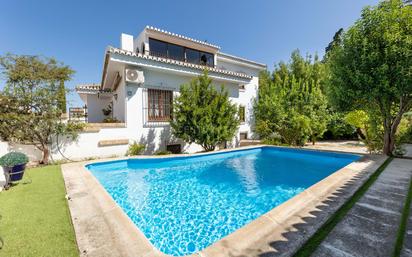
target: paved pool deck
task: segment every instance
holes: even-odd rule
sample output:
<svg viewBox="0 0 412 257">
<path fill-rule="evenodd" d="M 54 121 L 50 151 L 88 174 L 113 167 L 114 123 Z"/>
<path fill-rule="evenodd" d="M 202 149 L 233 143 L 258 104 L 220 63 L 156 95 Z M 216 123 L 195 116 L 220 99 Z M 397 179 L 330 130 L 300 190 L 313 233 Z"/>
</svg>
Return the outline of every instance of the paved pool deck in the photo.
<svg viewBox="0 0 412 257">
<path fill-rule="evenodd" d="M 383 155 L 367 155 L 331 175 L 289 200 L 224 238 L 201 251 L 190 255 L 194 257 L 260 256 L 258 257 L 275 256 L 292 256 L 321 225 L 352 195 L 387 158 Z M 79 162 L 62 165 L 62 170 L 69 201 L 69 206 L 79 249 L 82 256 L 127 256 L 162 257 L 168 256 L 156 249 L 116 203 L 84 165 L 91 162 Z"/>
<path fill-rule="evenodd" d="M 392 256 L 403 209 L 412 176 L 412 160 L 404 159 L 394 159 L 380 175 L 376 181 L 353 207 L 343 219 L 338 223 L 313 254 L 314 257 L 321 256 L 352 257 L 385 257 Z M 403 251 L 403 256 L 412 256 L 412 217 L 411 217 Z"/>
<path fill-rule="evenodd" d="M 403 246 L 400 257 L 408 257 L 412 256 L 412 206 L 411 204 L 409 215 L 407 227 L 405 233 L 404 241 Z"/>
<path fill-rule="evenodd" d="M 362 154 L 367 154 L 369 153 L 365 145 L 365 144 L 360 141 L 352 140 L 336 140 L 332 141 L 322 141 L 316 142 L 315 146 L 311 143 L 309 142 L 303 147 L 309 149 L 324 150 L 340 152 L 348 152 Z"/>
<path fill-rule="evenodd" d="M 412 158 L 412 144 L 405 144 L 404 146 L 406 153 L 405 151 L 404 157 L 408 158 Z"/>
</svg>

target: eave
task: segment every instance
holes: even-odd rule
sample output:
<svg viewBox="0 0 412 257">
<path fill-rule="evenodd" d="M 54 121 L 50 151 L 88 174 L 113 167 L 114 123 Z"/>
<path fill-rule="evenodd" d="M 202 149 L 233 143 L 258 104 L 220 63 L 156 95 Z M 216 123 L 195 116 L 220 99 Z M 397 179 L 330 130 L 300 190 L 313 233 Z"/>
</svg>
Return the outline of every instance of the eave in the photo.
<svg viewBox="0 0 412 257">
<path fill-rule="evenodd" d="M 136 66 L 154 70 L 159 70 L 167 72 L 189 76 L 197 76 L 203 73 L 204 70 L 207 70 L 210 77 L 219 81 L 224 81 L 241 84 L 249 83 L 252 78 L 252 76 L 242 73 L 219 69 L 211 67 L 189 63 L 175 60 L 137 53 L 116 48 L 109 46 L 106 51 L 105 60 L 105 65 L 103 71 L 102 84 L 103 88 L 107 88 L 107 69 L 109 62 L 114 62 L 123 63 L 127 65 Z"/>
</svg>

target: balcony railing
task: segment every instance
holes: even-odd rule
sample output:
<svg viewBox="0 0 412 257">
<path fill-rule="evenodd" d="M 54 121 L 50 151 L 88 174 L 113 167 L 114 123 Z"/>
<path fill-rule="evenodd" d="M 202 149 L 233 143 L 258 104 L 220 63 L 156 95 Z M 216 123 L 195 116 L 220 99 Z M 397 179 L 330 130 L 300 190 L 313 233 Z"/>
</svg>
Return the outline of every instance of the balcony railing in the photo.
<svg viewBox="0 0 412 257">
<path fill-rule="evenodd" d="M 197 61 L 190 61 L 185 57 L 179 57 L 171 56 L 166 53 L 161 53 L 153 51 L 151 51 L 150 50 L 149 55 L 157 57 L 165 58 L 166 59 L 170 59 L 178 61 L 186 62 L 195 64 L 200 65 L 211 67 L 215 67 L 214 66 L 213 64 L 202 62 L 200 59 L 197 63 Z"/>
</svg>

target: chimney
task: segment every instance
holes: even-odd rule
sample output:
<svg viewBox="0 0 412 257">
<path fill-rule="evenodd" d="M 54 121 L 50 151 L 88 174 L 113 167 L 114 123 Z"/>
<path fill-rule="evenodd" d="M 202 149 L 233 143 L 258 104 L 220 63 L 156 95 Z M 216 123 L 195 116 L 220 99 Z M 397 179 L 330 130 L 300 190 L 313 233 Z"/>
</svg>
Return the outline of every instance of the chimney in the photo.
<svg viewBox="0 0 412 257">
<path fill-rule="evenodd" d="M 126 34 L 122 33 L 121 36 L 121 49 L 124 50 L 131 51 L 133 52 L 134 50 L 134 46 L 133 48 L 134 43 L 133 40 L 133 36 L 131 35 Z"/>
</svg>

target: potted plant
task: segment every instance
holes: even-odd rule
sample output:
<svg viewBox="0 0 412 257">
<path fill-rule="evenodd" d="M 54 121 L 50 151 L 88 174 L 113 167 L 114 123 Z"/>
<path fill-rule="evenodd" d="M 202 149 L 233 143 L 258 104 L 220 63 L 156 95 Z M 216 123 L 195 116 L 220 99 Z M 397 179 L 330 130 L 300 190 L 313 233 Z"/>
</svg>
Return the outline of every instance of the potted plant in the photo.
<svg viewBox="0 0 412 257">
<path fill-rule="evenodd" d="M 6 180 L 6 184 L 8 182 L 18 181 L 22 179 L 24 174 L 26 164 L 27 164 L 29 160 L 27 156 L 25 154 L 18 152 L 11 152 L 6 154 L 0 158 L 0 166 L 2 166 L 4 170 L 7 179 L 7 177 L 9 177 L 9 181 Z"/>
</svg>

